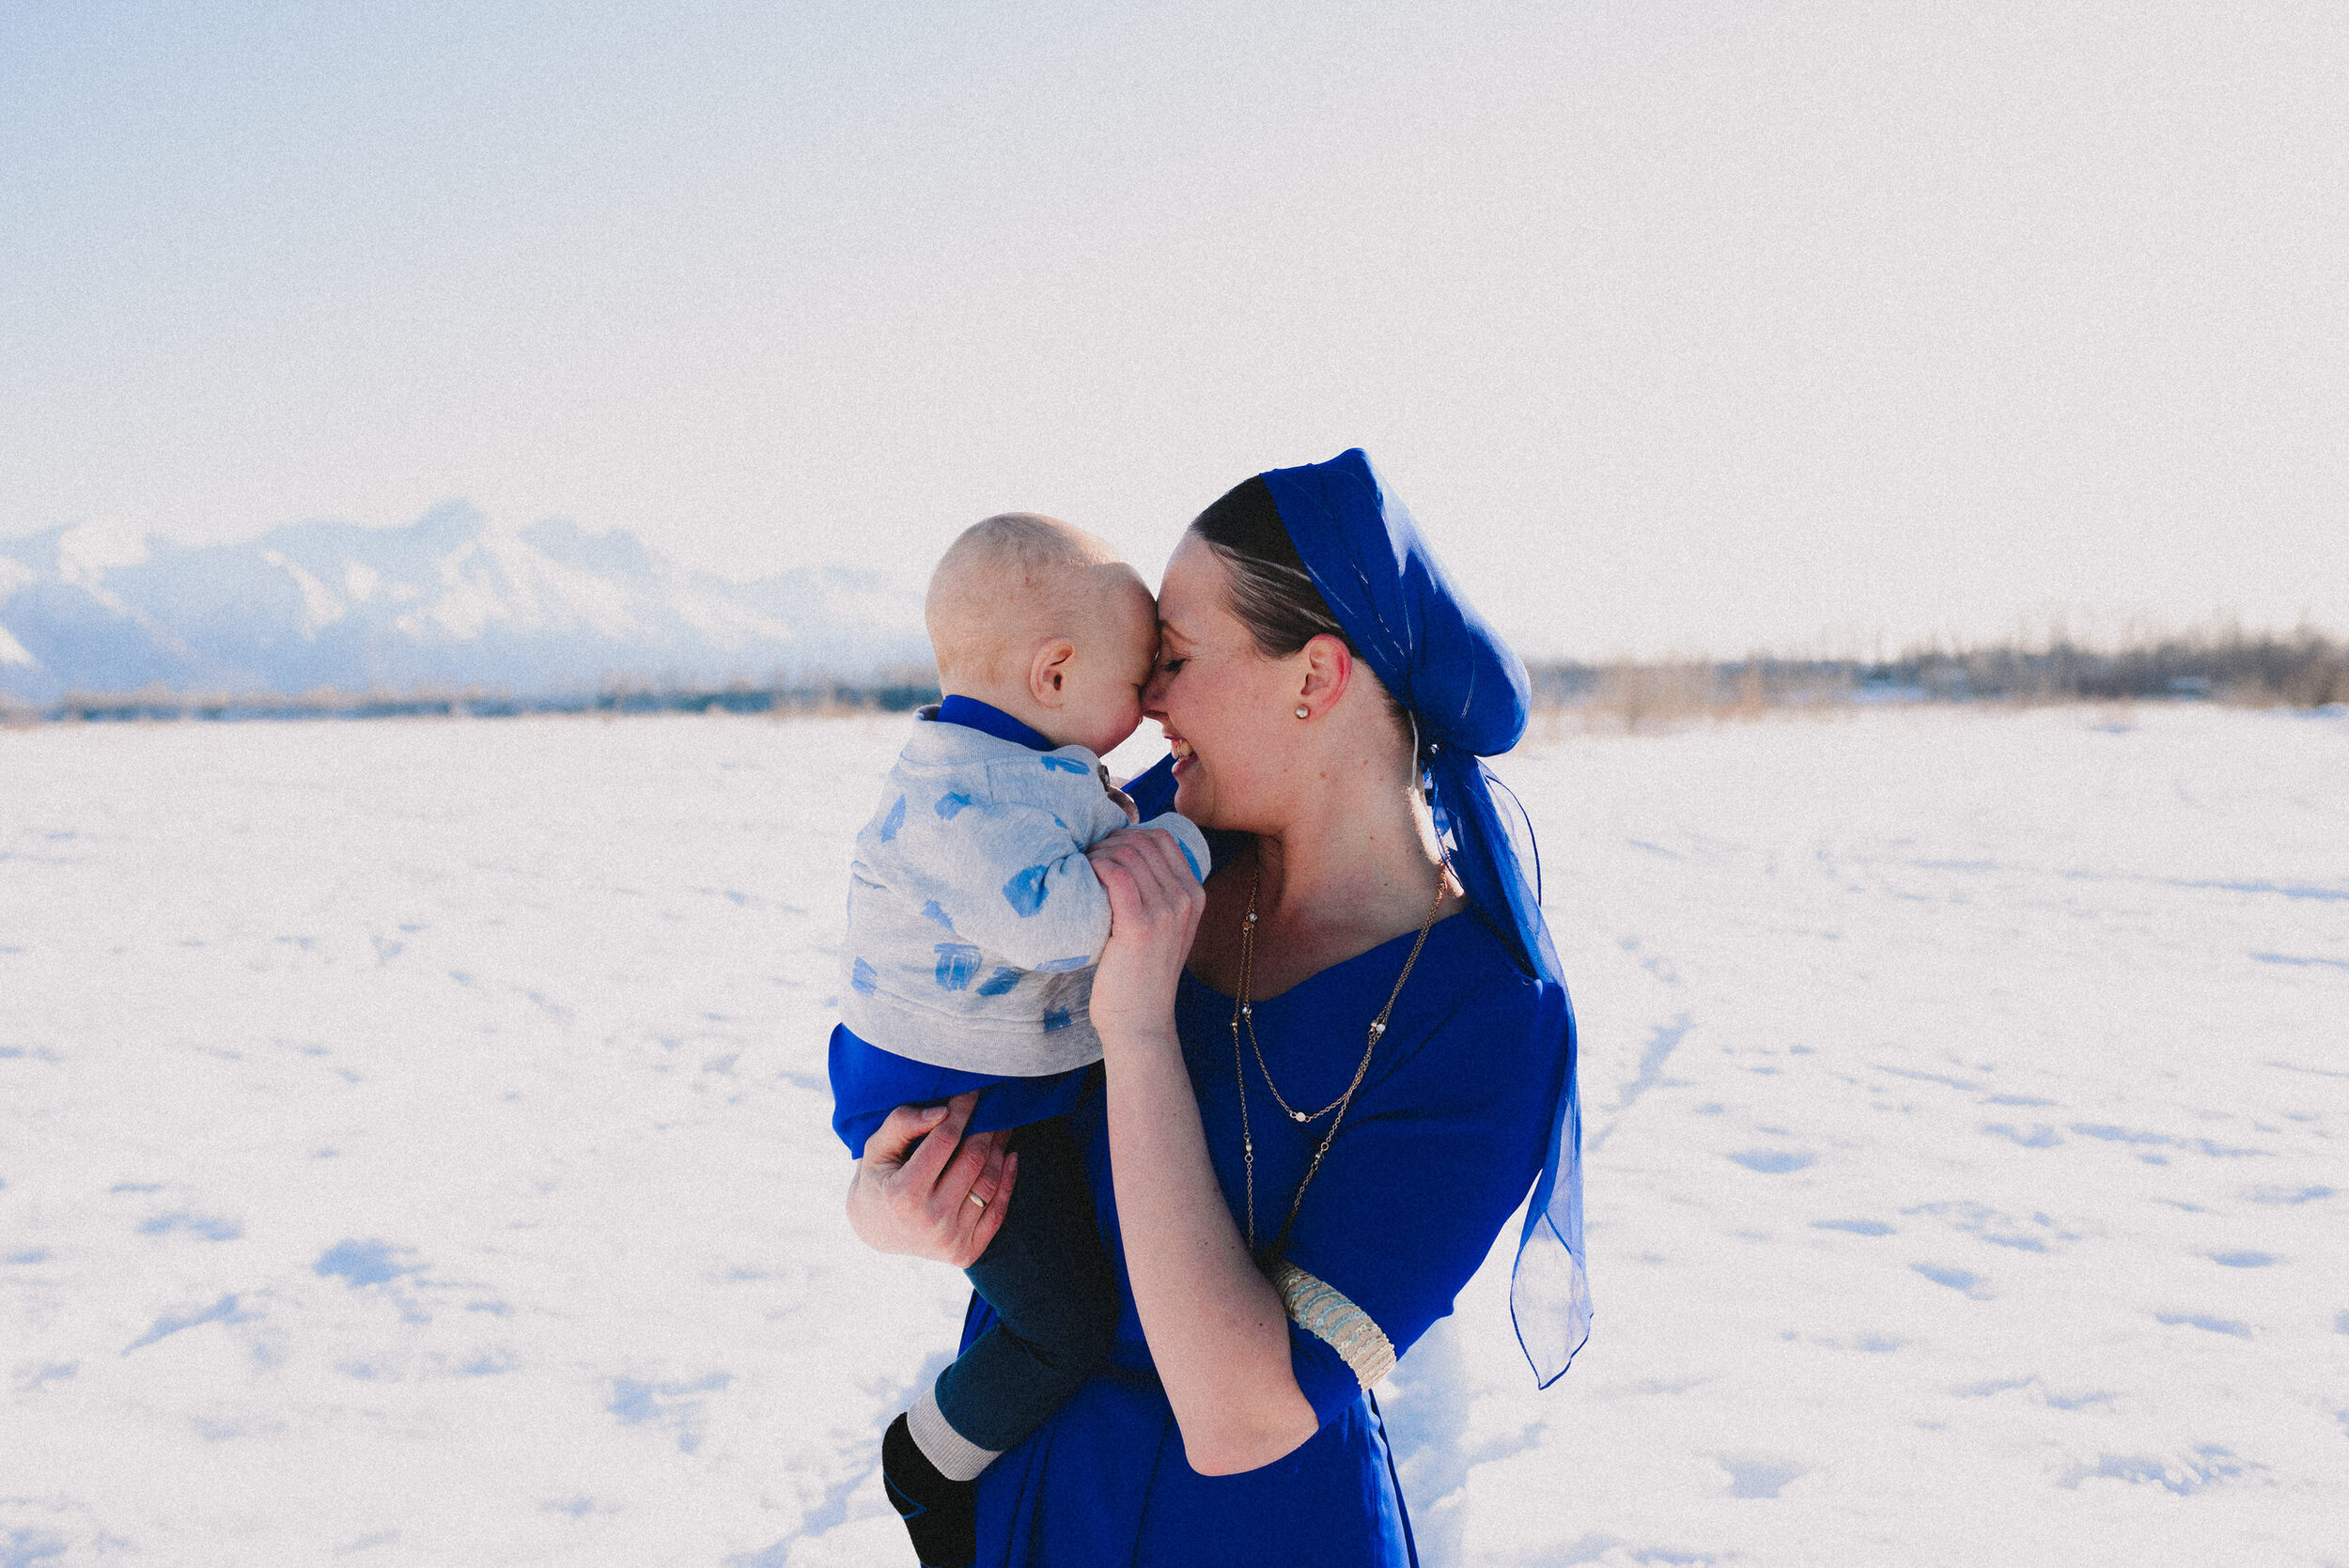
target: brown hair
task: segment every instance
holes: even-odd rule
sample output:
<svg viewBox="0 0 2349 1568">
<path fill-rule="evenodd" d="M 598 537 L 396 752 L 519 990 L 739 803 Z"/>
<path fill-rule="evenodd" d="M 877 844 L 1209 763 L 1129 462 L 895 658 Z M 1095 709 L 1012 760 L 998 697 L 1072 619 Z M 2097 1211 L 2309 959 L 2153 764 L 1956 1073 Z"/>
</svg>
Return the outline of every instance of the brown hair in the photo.
<svg viewBox="0 0 2349 1568">
<path fill-rule="evenodd" d="M 1204 540 L 1228 568 L 1230 610 L 1250 632 L 1259 653 L 1268 659 L 1290 658 L 1318 634 L 1338 637 L 1360 662 L 1361 651 L 1337 620 L 1312 578 L 1281 519 L 1268 487 L 1259 474 L 1234 488 L 1199 515 L 1188 530 Z M 1403 736 L 1416 736 L 1416 725 L 1407 706 L 1381 683 L 1390 714 Z M 1373 675 L 1364 661 L 1361 672 Z"/>
</svg>

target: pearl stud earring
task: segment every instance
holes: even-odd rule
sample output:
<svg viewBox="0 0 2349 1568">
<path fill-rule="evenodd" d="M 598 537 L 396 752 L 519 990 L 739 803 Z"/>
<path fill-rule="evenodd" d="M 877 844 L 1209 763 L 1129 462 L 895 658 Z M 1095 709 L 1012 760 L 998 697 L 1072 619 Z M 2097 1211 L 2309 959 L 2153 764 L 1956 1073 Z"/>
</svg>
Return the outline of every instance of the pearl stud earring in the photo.
<svg viewBox="0 0 2349 1568">
<path fill-rule="evenodd" d="M 1295 709 L 1295 716 L 1300 720 L 1307 720 L 1310 716 L 1309 707 L 1300 706 Z"/>
</svg>

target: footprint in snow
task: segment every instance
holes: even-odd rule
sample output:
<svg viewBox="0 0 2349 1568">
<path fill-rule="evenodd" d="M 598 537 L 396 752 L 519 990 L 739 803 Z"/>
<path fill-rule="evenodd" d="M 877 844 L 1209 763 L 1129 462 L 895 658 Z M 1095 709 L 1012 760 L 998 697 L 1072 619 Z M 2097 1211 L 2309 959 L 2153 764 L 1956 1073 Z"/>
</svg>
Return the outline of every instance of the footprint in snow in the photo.
<svg viewBox="0 0 2349 1568">
<path fill-rule="evenodd" d="M 1766 1174 L 1787 1173 L 1804 1169 L 1814 1161 L 1816 1156 L 1807 1151 L 1777 1150 L 1755 1150 L 1729 1154 L 1727 1157 L 1749 1170 Z"/>
<path fill-rule="evenodd" d="M 1932 1281 L 1960 1292 L 1976 1300 L 1990 1299 L 1987 1280 L 1968 1270 L 1941 1266 L 1920 1262 L 1910 1265 L 1913 1270 Z"/>
</svg>

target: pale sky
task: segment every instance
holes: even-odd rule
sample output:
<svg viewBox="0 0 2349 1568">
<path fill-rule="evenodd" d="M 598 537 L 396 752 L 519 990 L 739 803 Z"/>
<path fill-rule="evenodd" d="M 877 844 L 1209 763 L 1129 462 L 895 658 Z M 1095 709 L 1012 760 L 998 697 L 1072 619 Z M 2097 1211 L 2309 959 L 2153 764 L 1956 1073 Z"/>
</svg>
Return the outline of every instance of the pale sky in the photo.
<svg viewBox="0 0 2349 1568">
<path fill-rule="evenodd" d="M 59 3 L 9 0 L 0 21 L 0 537 L 74 521 L 206 542 L 317 517 L 391 526 L 456 496 L 515 526 L 550 515 L 633 531 L 683 562 L 739 577 L 829 560 L 919 578 L 955 531 L 1009 506 L 1055 512 L 1114 539 L 1152 575 L 1187 519 L 1248 473 L 1368 446 L 1475 598 L 1531 653 L 1844 651 L 2046 625 L 2349 622 L 2349 5 L 2283 3 L 1618 0 L 1598 4 L 776 5 Z"/>
</svg>

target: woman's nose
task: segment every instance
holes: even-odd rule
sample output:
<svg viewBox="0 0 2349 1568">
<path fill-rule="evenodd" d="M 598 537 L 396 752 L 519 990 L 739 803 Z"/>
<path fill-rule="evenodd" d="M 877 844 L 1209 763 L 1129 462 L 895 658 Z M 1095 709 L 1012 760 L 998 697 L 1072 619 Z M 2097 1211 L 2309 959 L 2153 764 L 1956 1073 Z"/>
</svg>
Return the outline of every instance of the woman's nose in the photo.
<svg viewBox="0 0 2349 1568">
<path fill-rule="evenodd" d="M 1163 722 L 1164 716 L 1163 702 L 1167 676 L 1163 670 L 1154 665 L 1153 673 L 1140 693 L 1143 717 L 1155 721 Z"/>
</svg>

